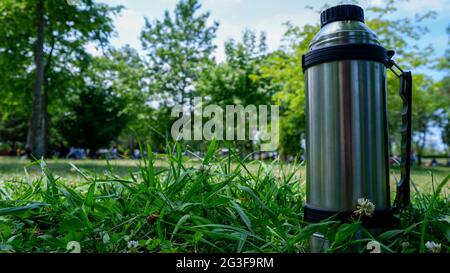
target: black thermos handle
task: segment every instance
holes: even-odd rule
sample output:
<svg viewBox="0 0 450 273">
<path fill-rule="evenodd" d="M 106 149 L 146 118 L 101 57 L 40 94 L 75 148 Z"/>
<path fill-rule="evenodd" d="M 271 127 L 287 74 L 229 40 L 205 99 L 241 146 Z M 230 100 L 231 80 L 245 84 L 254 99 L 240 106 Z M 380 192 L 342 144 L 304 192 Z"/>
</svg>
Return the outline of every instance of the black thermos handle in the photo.
<svg viewBox="0 0 450 273">
<path fill-rule="evenodd" d="M 403 72 L 400 76 L 400 95 L 403 101 L 402 114 L 402 124 L 401 133 L 402 137 L 401 144 L 401 162 L 400 166 L 401 170 L 401 179 L 397 186 L 397 193 L 393 208 L 401 209 L 407 207 L 410 203 L 410 180 L 411 158 L 411 150 L 412 116 L 412 72 Z"/>
<path fill-rule="evenodd" d="M 401 162 L 400 164 L 401 176 L 400 180 L 397 184 L 397 191 L 394 203 L 394 209 L 403 209 L 410 205 L 410 175 L 411 165 L 412 121 L 412 72 L 405 72 L 391 59 L 396 52 L 390 51 L 388 52 L 390 60 L 388 66 L 391 70 L 400 80 L 400 96 L 402 99 L 403 104 L 402 109 L 401 146 Z M 401 73 L 396 72 L 392 67 L 396 67 Z"/>
</svg>

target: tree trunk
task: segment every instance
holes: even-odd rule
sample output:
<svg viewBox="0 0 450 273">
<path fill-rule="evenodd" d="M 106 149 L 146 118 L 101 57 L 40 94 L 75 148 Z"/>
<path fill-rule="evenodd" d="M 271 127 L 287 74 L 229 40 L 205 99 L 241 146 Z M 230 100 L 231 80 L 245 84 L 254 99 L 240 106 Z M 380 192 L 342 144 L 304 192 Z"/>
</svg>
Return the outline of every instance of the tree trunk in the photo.
<svg viewBox="0 0 450 273">
<path fill-rule="evenodd" d="M 48 132 L 47 95 L 44 89 L 44 46 L 45 24 L 45 19 L 44 15 L 45 13 L 44 0 L 38 0 L 36 6 L 36 23 L 37 37 L 34 54 L 34 60 L 36 68 L 35 73 L 34 93 L 32 114 L 27 139 L 27 145 L 34 157 L 38 159 L 46 155 L 48 147 Z"/>
</svg>

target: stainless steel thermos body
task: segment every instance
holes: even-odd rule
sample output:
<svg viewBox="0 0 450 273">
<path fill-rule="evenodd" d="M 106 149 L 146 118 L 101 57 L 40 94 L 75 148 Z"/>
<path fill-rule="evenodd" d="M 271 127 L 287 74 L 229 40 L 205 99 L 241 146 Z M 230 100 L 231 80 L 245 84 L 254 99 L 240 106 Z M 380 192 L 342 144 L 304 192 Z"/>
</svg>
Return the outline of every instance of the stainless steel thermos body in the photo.
<svg viewBox="0 0 450 273">
<path fill-rule="evenodd" d="M 307 107 L 307 204 L 312 207 L 331 210 L 355 210 L 357 198 L 366 198 L 373 202 L 378 209 L 386 209 L 390 207 L 389 200 L 388 170 L 386 94 L 386 68 L 383 64 L 372 61 L 356 60 L 345 60 L 320 64 L 308 69 L 305 74 L 307 90 L 306 96 Z"/>
<path fill-rule="evenodd" d="M 411 74 L 400 69 L 392 60 L 394 53 L 382 47 L 376 35 L 364 24 L 364 11 L 360 7 L 352 5 L 340 5 L 322 12 L 322 28 L 311 42 L 309 52 L 303 56 L 303 66 L 306 94 L 306 125 L 307 200 L 305 208 L 305 220 L 311 222 L 319 222 L 335 215 L 339 216 L 343 221 L 348 220 L 357 206 L 357 199 L 362 198 L 370 200 L 376 207 L 375 214 L 366 221 L 373 226 L 382 225 L 392 221 L 392 210 L 389 183 L 389 163 L 387 114 L 387 90 L 386 77 L 387 69 L 395 67 L 401 71 L 398 75 L 401 80 L 401 93 L 404 103 L 402 150 L 402 179 L 398 189 L 398 203 L 404 205 L 409 202 L 409 168 L 411 112 Z"/>
</svg>

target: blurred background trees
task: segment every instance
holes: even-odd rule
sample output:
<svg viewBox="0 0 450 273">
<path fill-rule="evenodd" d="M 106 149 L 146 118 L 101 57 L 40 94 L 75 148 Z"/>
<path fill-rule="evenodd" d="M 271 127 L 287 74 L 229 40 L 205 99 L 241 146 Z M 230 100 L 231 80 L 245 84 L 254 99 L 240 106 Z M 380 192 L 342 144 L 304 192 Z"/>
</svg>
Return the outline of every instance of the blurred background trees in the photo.
<svg viewBox="0 0 450 273">
<path fill-rule="evenodd" d="M 170 137 L 170 130 L 175 118 L 170 116 L 172 105 L 179 104 L 192 109 L 194 97 L 201 96 L 206 104 L 276 105 L 280 106 L 280 155 L 285 159 L 301 156 L 304 152 L 305 124 L 305 105 L 304 82 L 301 61 L 308 48 L 309 43 L 319 29 L 319 25 L 307 24 L 299 27 L 287 21 L 281 48 L 268 53 L 265 33 L 257 33 L 246 29 L 240 41 L 228 40 L 225 46 L 225 61 L 217 62 L 214 58 L 216 34 L 220 26 L 209 12 L 200 12 L 200 2 L 196 0 L 180 0 L 172 13 L 167 10 L 161 20 L 146 19 L 140 37 L 144 55 L 132 47 L 113 48 L 108 41 L 115 34 L 113 19 L 123 7 L 102 4 L 89 0 L 80 0 L 77 5 L 69 5 L 66 1 L 52 0 L 2 0 L 0 4 L 0 88 L 2 97 L 0 101 L 0 142 L 13 149 L 29 147 L 35 157 L 50 156 L 61 145 L 95 150 L 108 147 L 113 143 L 120 144 L 127 149 L 135 149 L 139 141 L 150 144 L 155 151 L 162 151 Z M 390 15 L 396 11 L 395 1 L 388 1 L 385 6 L 368 8 L 367 24 L 378 35 L 384 47 L 396 50 L 396 60 L 403 68 L 414 72 L 414 109 L 413 118 L 414 152 L 424 154 L 429 133 L 441 131 L 443 141 L 449 148 L 450 86 L 449 66 L 450 51 L 437 60 L 433 59 L 433 46 L 420 47 L 418 42 L 428 30 L 421 25 L 426 20 L 433 20 L 436 12 L 426 12 L 410 18 L 392 19 Z M 388 96 L 390 144 L 392 153 L 397 153 L 400 141 L 401 103 L 397 78 L 388 71 Z M 256 143 L 248 141 L 232 143 L 245 155 L 256 149 Z M 445 71 L 447 76 L 440 81 L 423 71 Z M 87 45 L 95 45 L 100 53 L 94 57 L 87 49 Z M 200 142 L 190 142 L 190 146 L 197 150 L 205 149 Z"/>
<path fill-rule="evenodd" d="M 197 0 L 178 1 L 173 14 L 166 10 L 162 20 L 152 20 L 147 17 L 141 35 L 141 42 L 145 53 L 144 62 L 147 71 L 145 76 L 148 92 L 148 101 L 153 110 L 153 116 L 149 119 L 151 130 L 149 134 L 153 149 L 157 151 L 164 151 L 166 143 L 171 136 L 170 131 L 172 125 L 176 118 L 171 117 L 171 108 L 175 105 L 183 105 L 189 108 L 194 106 L 193 98 L 199 95 L 195 87 L 201 72 L 214 62 L 212 55 L 216 47 L 213 43 L 219 23 L 213 22 L 210 26 L 207 21 L 211 17 L 209 12 L 199 14 L 200 4 Z"/>
<path fill-rule="evenodd" d="M 258 35 L 248 29 L 243 32 L 241 41 L 228 40 L 225 44 L 226 61 L 223 63 L 211 63 L 208 68 L 203 71 L 196 86 L 197 93 L 203 98 L 204 107 L 210 104 L 218 105 L 224 109 L 228 105 L 241 105 L 245 106 L 252 105 L 271 105 L 271 99 L 274 93 L 270 80 L 261 79 L 262 67 L 267 57 L 267 49 L 265 32 Z M 234 141 L 233 146 L 237 148 L 242 154 L 248 154 L 257 150 L 256 143 L 250 140 L 249 130 L 246 130 L 246 141 Z M 248 120 L 246 120 L 246 125 L 248 129 Z"/>
<path fill-rule="evenodd" d="M 66 1 L 52 0 L 5 0 L 0 2 L 0 23 L 2 27 L 0 31 L 0 68 L 2 76 L 0 83 L 0 89 L 7 99 L 1 106 L 2 110 L 0 114 L 2 120 L 15 119 L 28 119 L 27 139 L 22 140 L 24 145 L 28 147 L 36 158 L 48 155 L 52 136 L 51 130 L 54 126 L 52 119 L 59 111 L 63 110 L 66 103 L 65 98 L 70 97 L 70 93 L 83 85 L 82 73 L 89 65 L 91 58 L 85 47 L 91 42 L 101 47 L 107 47 L 109 39 L 114 32 L 112 16 L 120 11 L 122 7 L 116 7 L 95 3 L 91 0 L 78 1 L 78 5 L 69 5 Z M 10 111 L 15 112 L 13 117 Z"/>
</svg>

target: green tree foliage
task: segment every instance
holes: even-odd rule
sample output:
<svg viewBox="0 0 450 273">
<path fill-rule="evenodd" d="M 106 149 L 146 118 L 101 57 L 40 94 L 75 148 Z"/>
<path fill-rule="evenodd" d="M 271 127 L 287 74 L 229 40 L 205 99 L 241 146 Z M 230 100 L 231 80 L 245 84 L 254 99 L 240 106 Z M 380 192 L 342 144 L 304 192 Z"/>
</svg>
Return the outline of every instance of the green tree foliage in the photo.
<svg viewBox="0 0 450 273">
<path fill-rule="evenodd" d="M 438 64 L 437 68 L 445 72 L 446 73 L 444 77 L 440 82 L 438 87 L 441 91 L 441 97 L 436 100 L 442 104 L 443 113 L 442 124 L 442 139 L 444 143 L 447 147 L 448 153 L 450 153 L 450 110 L 449 106 L 450 98 L 450 48 L 446 50 L 446 51 L 444 56 L 438 60 Z M 450 26 L 448 26 L 446 30 L 449 37 L 448 46 L 450 46 Z"/>
<path fill-rule="evenodd" d="M 164 150 L 165 144 L 170 137 L 170 129 L 175 119 L 170 116 L 170 106 L 182 104 L 189 106 L 193 106 L 193 100 L 196 95 L 195 84 L 202 70 L 206 68 L 212 61 L 212 54 L 216 47 L 213 43 L 218 26 L 217 21 L 208 26 L 209 12 L 197 14 L 201 6 L 198 0 L 182 0 L 177 3 L 173 15 L 166 11 L 162 20 L 150 21 L 147 17 L 141 36 L 141 41 L 146 54 L 146 61 L 148 87 L 153 109 L 152 118 L 145 122 L 152 132 L 150 142 L 154 144 L 154 149 Z"/>
<path fill-rule="evenodd" d="M 214 104 L 222 106 L 238 104 L 246 105 L 255 104 L 265 104 L 270 103 L 272 95 L 268 89 L 269 81 L 265 81 L 260 80 L 256 77 L 260 72 L 260 66 L 264 59 L 266 52 L 265 34 L 261 33 L 258 43 L 256 35 L 251 30 L 247 30 L 243 33 L 242 42 L 237 42 L 233 40 L 229 40 L 225 44 L 226 61 L 224 63 L 214 64 L 203 72 L 197 84 L 197 90 L 201 96 L 207 98 L 208 103 Z"/>
<path fill-rule="evenodd" d="M 301 140 L 305 138 L 305 103 L 304 80 L 302 68 L 302 56 L 307 52 L 310 41 L 319 30 L 319 26 L 314 26 L 308 24 L 302 27 L 295 26 L 288 22 L 286 24 L 287 30 L 284 36 L 285 45 L 279 50 L 270 55 L 262 66 L 261 73 L 262 78 L 269 78 L 277 91 L 272 98 L 276 104 L 280 106 L 280 153 L 284 158 L 289 155 L 296 155 L 305 147 L 301 147 Z"/>
<path fill-rule="evenodd" d="M 77 87 L 79 76 L 88 65 L 90 56 L 86 51 L 86 45 L 92 43 L 105 47 L 114 30 L 112 16 L 120 11 L 121 7 L 111 7 L 105 4 L 95 3 L 91 0 L 81 0 L 71 5 L 67 1 L 53 0 L 5 0 L 0 2 L 0 26 L 0 69 L 3 76 L 0 82 L 0 88 L 8 100 L 2 101 L 2 109 L 9 109 L 14 108 L 19 115 L 31 117 L 27 141 L 36 157 L 47 154 L 49 138 L 49 123 L 54 110 L 58 109 L 57 105 L 66 93 Z M 2 110 L 1 117 L 7 116 L 8 112 Z"/>
<path fill-rule="evenodd" d="M 93 156 L 98 149 L 106 146 L 119 135 L 126 125 L 128 118 L 124 111 L 126 104 L 125 100 L 116 94 L 110 89 L 105 89 L 94 86 L 88 86 L 80 91 L 76 98 L 68 106 L 68 110 L 60 120 L 59 124 L 59 128 L 63 137 L 69 146 L 74 147 L 85 148 L 90 150 L 90 155 Z"/>
<path fill-rule="evenodd" d="M 432 80 L 432 78 L 423 74 L 414 74 L 413 102 L 413 133 L 414 147 L 417 154 L 422 155 L 424 154 L 427 137 L 429 136 L 431 127 L 437 127 L 440 125 L 442 117 L 442 109 L 443 105 L 441 98 L 442 89 L 439 88 L 440 84 Z"/>
<path fill-rule="evenodd" d="M 450 119 L 448 119 L 447 118 L 446 123 L 443 127 L 442 135 L 442 139 L 444 143 L 447 147 L 447 149 L 450 150 Z"/>
<path fill-rule="evenodd" d="M 150 81 L 151 79 L 151 91 L 159 101 L 163 105 L 183 104 L 187 103 L 191 105 L 196 93 L 194 92 L 193 87 L 200 73 L 211 60 L 211 55 L 215 49 L 213 43 L 219 23 L 215 22 L 210 26 L 208 24 L 209 12 L 197 15 L 197 13 L 201 6 L 197 0 L 183 0 L 178 2 L 174 11 L 174 17 L 166 10 L 163 20 L 150 21 L 147 17 L 141 36 L 141 41 L 148 58 L 147 62 Z"/>
<path fill-rule="evenodd" d="M 437 13 L 434 11 L 428 11 L 421 14 L 415 14 L 412 18 L 391 19 L 391 14 L 397 11 L 395 5 L 395 1 L 388 1 L 384 7 L 371 7 L 367 9 L 369 13 L 370 17 L 367 24 L 378 36 L 382 45 L 387 48 L 395 50 L 397 54 L 393 57 L 399 65 L 405 70 L 412 70 L 413 74 L 413 136 L 415 144 L 413 148 L 417 154 L 422 154 L 425 146 L 430 127 L 437 123 L 437 111 L 441 105 L 435 103 L 438 94 L 433 81 L 430 77 L 418 71 L 426 67 L 431 68 L 429 65 L 434 50 L 431 44 L 424 47 L 418 47 L 417 42 L 425 34 L 430 30 L 422 26 L 424 20 L 434 19 Z M 402 101 L 399 95 L 399 80 L 394 74 L 387 72 L 388 92 L 388 104 L 389 116 L 388 123 L 390 135 L 391 152 L 398 152 L 400 143 L 400 138 Z"/>
<path fill-rule="evenodd" d="M 249 30 L 244 30 L 241 42 L 230 40 L 225 43 L 225 48 L 226 58 L 225 62 L 217 64 L 213 64 L 203 72 L 196 86 L 198 92 L 204 99 L 204 104 L 212 104 L 220 106 L 224 109 L 228 105 L 242 105 L 245 107 L 249 105 L 271 105 L 273 91 L 270 80 L 261 78 L 261 66 L 265 59 L 267 52 L 266 37 L 265 33 L 261 33 L 259 37 L 253 32 Z M 235 143 L 242 152 L 254 151 L 253 143 L 249 141 L 244 142 L 240 141 Z M 247 126 L 246 134 L 248 140 L 248 127 Z"/>
<path fill-rule="evenodd" d="M 121 140 L 131 146 L 136 146 L 137 136 L 142 140 L 147 140 L 146 138 L 151 131 L 145 126 L 151 118 L 153 112 L 151 107 L 147 104 L 149 96 L 148 88 L 145 77 L 146 73 L 146 68 L 142 60 L 137 51 L 129 46 L 118 49 L 110 49 L 102 56 L 96 57 L 92 60 L 92 64 L 89 69 L 85 73 L 91 83 L 104 89 L 109 89 L 122 100 L 125 102 L 123 112 L 129 117 L 127 125 L 124 129 Z"/>
<path fill-rule="evenodd" d="M 1 136 L 0 140 L 5 141 L 7 145 L 14 149 L 16 149 L 22 146 L 23 141 L 26 137 L 28 125 L 28 117 L 17 115 L 12 111 L 11 114 L 6 118 L 0 121 L 0 136 Z"/>
</svg>

